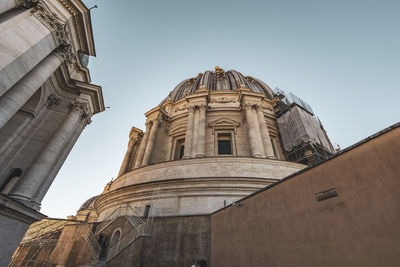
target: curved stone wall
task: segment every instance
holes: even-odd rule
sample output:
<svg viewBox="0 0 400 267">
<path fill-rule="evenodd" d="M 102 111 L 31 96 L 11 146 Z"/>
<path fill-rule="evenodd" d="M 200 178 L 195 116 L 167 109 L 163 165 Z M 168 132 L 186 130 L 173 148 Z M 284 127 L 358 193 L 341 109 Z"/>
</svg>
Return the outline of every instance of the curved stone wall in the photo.
<svg viewBox="0 0 400 267">
<path fill-rule="evenodd" d="M 146 206 L 150 205 L 157 216 L 176 215 L 208 214 L 256 191 L 305 167 L 304 165 L 285 161 L 243 157 L 216 157 L 214 158 L 202 158 L 173 161 L 147 166 L 134 170 L 120 177 L 112 183 L 107 193 L 103 193 L 95 203 L 95 208 L 99 215 L 99 221 L 103 220 L 121 205 L 127 204 L 134 208 L 139 215 L 144 215 Z"/>
</svg>

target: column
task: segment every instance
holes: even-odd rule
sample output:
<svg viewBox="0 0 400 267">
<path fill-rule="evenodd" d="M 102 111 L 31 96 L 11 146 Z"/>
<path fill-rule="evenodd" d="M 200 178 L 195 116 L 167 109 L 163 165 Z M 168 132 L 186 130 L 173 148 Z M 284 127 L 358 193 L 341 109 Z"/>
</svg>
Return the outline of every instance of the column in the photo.
<svg viewBox="0 0 400 267">
<path fill-rule="evenodd" d="M 146 130 L 140 145 L 140 149 L 139 149 L 137 158 L 135 163 L 134 168 L 139 168 L 141 165 L 145 151 L 148 139 L 149 139 L 149 136 L 153 123 L 152 121 L 147 121 L 146 124 Z"/>
<path fill-rule="evenodd" d="M 0 14 L 2 14 L 14 8 L 16 8 L 23 4 L 23 0 L 1 0 L 0 7 Z"/>
<path fill-rule="evenodd" d="M 198 135 L 197 152 L 196 157 L 204 157 L 205 155 L 205 147 L 206 127 L 206 105 L 201 105 L 199 108 L 199 116 L 198 131 Z"/>
<path fill-rule="evenodd" d="M 143 160 L 141 166 L 145 166 L 149 164 L 150 162 L 152 151 L 154 146 L 157 129 L 161 121 L 161 118 L 158 118 L 153 121 L 153 125 L 150 131 L 149 138 L 146 146 L 145 151 L 143 158 Z"/>
<path fill-rule="evenodd" d="M 183 158 L 186 159 L 191 157 L 192 142 L 193 136 L 193 131 L 194 109 L 191 105 L 189 108 L 188 106 L 188 117 L 186 129 L 185 140 L 184 154 Z"/>
<path fill-rule="evenodd" d="M 137 137 L 135 140 L 135 142 L 132 153 L 131 153 L 128 163 L 126 171 L 127 172 L 131 171 L 133 168 L 135 155 L 137 154 L 137 149 L 138 151 L 140 141 L 140 137 Z"/>
<path fill-rule="evenodd" d="M 255 113 L 252 112 L 252 105 L 248 104 L 247 103 L 244 107 L 248 126 L 248 130 L 249 140 L 251 151 L 251 156 L 256 157 L 262 157 L 261 146 L 259 145 L 257 131 L 260 132 L 258 125 L 258 122 L 254 115 Z"/>
<path fill-rule="evenodd" d="M 130 137 L 129 143 L 128 144 L 128 148 L 126 153 L 122 164 L 119 172 L 118 177 L 124 174 L 128 171 L 128 167 L 133 150 L 136 143 L 136 140 Z"/>
<path fill-rule="evenodd" d="M 46 181 L 42 185 L 39 190 L 34 196 L 33 201 L 36 205 L 40 206 L 40 204 L 47 192 L 55 178 L 57 174 L 73 147 L 82 132 L 87 124 L 91 123 L 90 117 L 81 117 L 81 118 L 76 125 L 73 131 L 72 136 L 69 141 L 61 150 L 61 155 L 57 159 L 55 165 L 47 176 Z"/>
<path fill-rule="evenodd" d="M 197 107 L 195 110 L 194 117 L 193 134 L 192 148 L 191 153 L 191 158 L 195 158 L 197 153 L 198 136 L 199 124 L 199 110 Z"/>
<path fill-rule="evenodd" d="M 10 195 L 15 198 L 29 203 L 33 196 L 39 192 L 41 187 L 47 181 L 45 180 L 56 163 L 58 156 L 62 151 L 62 149 L 72 137 L 76 123 L 87 113 L 85 105 L 76 102 L 72 106 L 71 110 L 59 129 L 54 134 L 51 139 L 46 145 L 34 162 L 23 176 L 19 183 Z M 33 207 L 38 209 L 38 205 Z"/>
<path fill-rule="evenodd" d="M 263 111 L 263 107 L 260 105 L 258 107 L 257 105 L 257 110 L 259 125 L 260 125 L 261 135 L 265 152 L 266 157 L 269 158 L 275 159 L 275 155 L 274 154 L 270 136 L 269 133 L 266 123 Z"/>
<path fill-rule="evenodd" d="M 55 54 L 52 54 L 48 56 L 33 69 L 9 90 L 5 94 L 0 97 L 0 128 L 2 128 L 14 115 L 29 99 L 42 85 L 57 69 L 62 63 L 61 57 L 60 57 Z"/>
</svg>

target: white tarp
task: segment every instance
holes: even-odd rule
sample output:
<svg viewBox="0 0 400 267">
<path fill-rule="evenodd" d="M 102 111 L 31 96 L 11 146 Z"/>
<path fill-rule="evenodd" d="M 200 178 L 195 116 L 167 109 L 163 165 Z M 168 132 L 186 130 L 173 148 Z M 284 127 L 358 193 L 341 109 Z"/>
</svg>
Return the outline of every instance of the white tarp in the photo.
<svg viewBox="0 0 400 267">
<path fill-rule="evenodd" d="M 303 143 L 311 142 L 319 144 L 325 148 L 328 151 L 332 153 L 334 152 L 330 142 L 316 117 L 297 106 L 293 106 L 284 114 L 277 120 L 279 129 L 281 136 L 283 144 L 285 150 L 289 152 L 295 147 Z"/>
</svg>

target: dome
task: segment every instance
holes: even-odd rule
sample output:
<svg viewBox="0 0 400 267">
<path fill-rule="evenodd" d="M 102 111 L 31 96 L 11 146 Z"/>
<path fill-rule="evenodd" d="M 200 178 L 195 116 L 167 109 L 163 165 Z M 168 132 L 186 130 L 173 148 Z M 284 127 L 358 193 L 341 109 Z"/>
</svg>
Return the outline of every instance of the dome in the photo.
<svg viewBox="0 0 400 267">
<path fill-rule="evenodd" d="M 169 95 L 169 98 L 174 102 L 178 100 L 183 98 L 187 94 L 194 94 L 202 85 L 206 88 L 211 91 L 224 90 L 230 90 L 235 91 L 243 85 L 248 88 L 253 92 L 257 93 L 261 93 L 265 95 L 270 99 L 272 99 L 274 94 L 270 87 L 262 81 L 256 78 L 251 77 L 242 75 L 240 72 L 233 70 L 225 71 L 219 67 L 215 67 L 215 71 L 207 71 L 203 73 L 200 73 L 194 78 L 187 79 L 178 84 L 174 89 Z"/>
<path fill-rule="evenodd" d="M 94 208 L 94 202 L 98 199 L 99 195 L 92 197 L 85 201 L 81 206 L 78 211 L 92 209 Z"/>
</svg>

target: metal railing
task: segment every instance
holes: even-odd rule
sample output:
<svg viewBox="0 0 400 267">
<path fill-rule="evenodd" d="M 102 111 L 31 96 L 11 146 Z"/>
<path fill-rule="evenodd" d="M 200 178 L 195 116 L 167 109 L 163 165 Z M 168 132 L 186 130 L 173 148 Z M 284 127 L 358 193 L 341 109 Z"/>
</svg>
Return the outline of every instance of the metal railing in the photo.
<svg viewBox="0 0 400 267">
<path fill-rule="evenodd" d="M 90 249 L 92 253 L 96 260 L 97 258 L 98 260 L 100 253 L 101 249 L 100 245 L 95 237 L 93 233 L 88 226 L 88 230 L 84 238 L 87 242 L 89 245 Z"/>
</svg>

